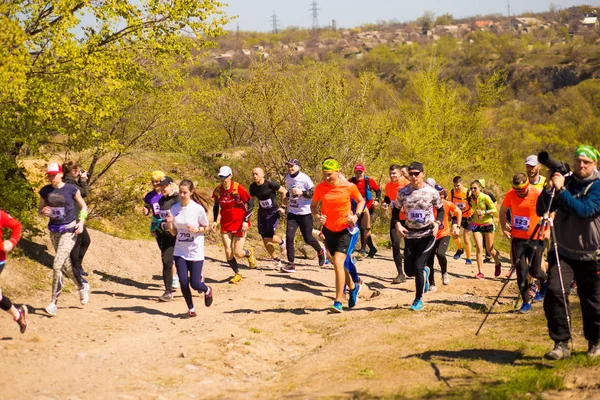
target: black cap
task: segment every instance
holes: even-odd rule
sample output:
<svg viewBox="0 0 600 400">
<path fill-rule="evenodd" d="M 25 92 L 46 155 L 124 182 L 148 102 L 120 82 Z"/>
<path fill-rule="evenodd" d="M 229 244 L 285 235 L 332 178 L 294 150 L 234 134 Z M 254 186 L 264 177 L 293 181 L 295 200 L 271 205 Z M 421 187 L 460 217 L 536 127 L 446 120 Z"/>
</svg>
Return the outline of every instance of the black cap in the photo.
<svg viewBox="0 0 600 400">
<path fill-rule="evenodd" d="M 164 176 L 159 183 L 162 186 L 167 186 L 174 182 L 172 178 L 168 176 Z"/>
<path fill-rule="evenodd" d="M 416 162 L 412 162 L 408 167 L 408 171 L 415 170 L 417 170 L 421 172 L 424 172 L 423 164 L 415 161 Z"/>
<path fill-rule="evenodd" d="M 293 159 L 289 159 L 286 163 L 286 165 L 295 165 L 300 166 L 300 163 L 298 159 L 292 158 Z"/>
</svg>

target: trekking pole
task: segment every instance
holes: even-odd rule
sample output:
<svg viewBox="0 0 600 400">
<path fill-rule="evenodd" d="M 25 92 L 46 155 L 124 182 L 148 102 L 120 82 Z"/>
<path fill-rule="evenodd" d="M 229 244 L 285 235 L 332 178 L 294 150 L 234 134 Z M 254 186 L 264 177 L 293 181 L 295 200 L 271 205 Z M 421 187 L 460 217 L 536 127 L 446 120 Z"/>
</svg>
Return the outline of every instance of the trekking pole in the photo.
<svg viewBox="0 0 600 400">
<path fill-rule="evenodd" d="M 490 307 L 483 320 L 476 333 L 475 332 L 476 337 L 480 332 L 482 328 L 492 311 L 495 305 L 498 301 L 504 290 L 510 281 L 511 278 L 515 270 L 515 266 L 513 265 L 504 283 L 494 301 Z"/>
<path fill-rule="evenodd" d="M 559 257 L 558 250 L 558 246 L 556 238 L 555 227 L 551 218 L 548 218 L 549 223 L 551 231 L 552 238 L 558 273 L 563 302 L 565 309 L 565 314 L 568 325 L 571 346 L 571 350 L 573 350 L 573 343 L 572 332 L 571 319 L 569 307 L 567 301 L 565 288 L 562 274 L 562 270 Z M 552 198 L 554 195 L 554 188 L 552 192 Z"/>
</svg>

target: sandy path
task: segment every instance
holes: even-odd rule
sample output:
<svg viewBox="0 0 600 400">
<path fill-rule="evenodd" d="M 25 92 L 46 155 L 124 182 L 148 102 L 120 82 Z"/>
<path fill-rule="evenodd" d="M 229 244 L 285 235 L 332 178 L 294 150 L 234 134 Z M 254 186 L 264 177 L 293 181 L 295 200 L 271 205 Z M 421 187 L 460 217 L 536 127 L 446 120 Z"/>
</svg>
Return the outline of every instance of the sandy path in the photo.
<svg viewBox="0 0 600 400">
<path fill-rule="evenodd" d="M 379 290 L 381 295 L 367 300 L 372 292 L 365 289 L 355 310 L 336 315 L 326 312 L 333 299 L 333 269 L 316 267 L 316 260 L 301 260 L 297 273 L 288 275 L 266 269 L 243 270 L 244 280 L 240 285 L 229 285 L 230 269 L 224 267 L 222 251 L 216 247 L 209 247 L 205 275 L 215 294 L 213 307 L 205 309 L 202 296 L 195 295 L 198 318 L 184 319 L 186 307 L 179 291 L 174 302 L 158 303 L 155 298 L 162 293 L 159 253 L 154 242 L 121 240 L 93 231 L 92 242 L 85 267 L 93 272 L 91 302 L 82 308 L 76 291 L 62 295 L 57 318 L 46 318 L 41 310 L 48 302 L 49 288 L 33 297 L 16 299 L 30 305 L 30 327 L 24 336 L 5 317 L 0 325 L 0 353 L 3 369 L 0 379 L 0 397 L 4 399 L 80 399 L 260 398 L 340 396 L 344 397 L 366 392 L 379 394 L 402 393 L 424 385 L 462 385 L 469 373 L 441 363 L 437 372 L 426 360 L 432 349 L 441 349 L 458 340 L 470 340 L 485 349 L 487 339 L 475 339 L 473 334 L 481 320 L 480 303 L 488 303 L 500 286 L 499 280 L 473 280 L 475 268 L 450 259 L 451 285 L 443 287 L 438 273 L 438 291 L 426 295 L 426 308 L 416 314 L 407 310 L 414 296 L 414 281 L 392 286 L 390 280 L 395 274 L 390 251 L 381 250 L 375 259 L 359 261 L 359 271 L 370 288 Z M 519 317 L 516 313 L 493 316 L 487 330 Z M 486 263 L 487 275 L 492 275 L 493 266 Z M 259 260 L 259 268 L 270 264 Z"/>
</svg>

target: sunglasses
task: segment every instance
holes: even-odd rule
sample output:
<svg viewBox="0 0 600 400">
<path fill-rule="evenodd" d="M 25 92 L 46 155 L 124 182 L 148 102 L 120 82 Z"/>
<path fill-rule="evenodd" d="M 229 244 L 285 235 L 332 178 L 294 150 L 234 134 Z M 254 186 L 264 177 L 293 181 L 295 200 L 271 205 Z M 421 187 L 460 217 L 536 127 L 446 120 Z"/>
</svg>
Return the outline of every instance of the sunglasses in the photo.
<svg viewBox="0 0 600 400">
<path fill-rule="evenodd" d="M 470 190 L 474 191 L 475 190 L 479 190 L 479 187 L 471 187 Z"/>
<path fill-rule="evenodd" d="M 415 177 L 419 176 L 422 173 L 419 171 L 414 171 L 412 172 L 408 172 L 409 175 Z"/>
</svg>

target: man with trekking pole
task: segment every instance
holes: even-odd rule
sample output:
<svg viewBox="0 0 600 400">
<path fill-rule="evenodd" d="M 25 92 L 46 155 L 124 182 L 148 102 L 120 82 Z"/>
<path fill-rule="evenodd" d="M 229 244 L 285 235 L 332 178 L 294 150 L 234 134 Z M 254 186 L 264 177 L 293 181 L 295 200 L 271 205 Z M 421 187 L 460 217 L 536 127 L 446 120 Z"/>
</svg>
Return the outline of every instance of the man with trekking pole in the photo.
<svg viewBox="0 0 600 400">
<path fill-rule="evenodd" d="M 538 199 L 536 210 L 538 215 L 547 217 L 552 211 L 556 213 L 554 219 L 549 219 L 552 236 L 552 244 L 549 251 L 548 266 L 548 291 L 544 301 L 544 309 L 548 324 L 549 333 L 555 344 L 555 348 L 546 354 L 546 358 L 557 360 L 569 358 L 571 353 L 568 342 L 572 340 L 572 334 L 568 295 L 565 291 L 565 283 L 569 284 L 574 278 L 577 282 L 582 314 L 584 335 L 588 343 L 588 355 L 591 359 L 600 357 L 600 184 L 597 169 L 597 162 L 600 155 L 596 149 L 587 145 L 581 145 L 576 149 L 573 164 L 573 171 L 570 175 L 568 165 L 552 160 L 545 151 L 538 156 L 540 162 L 551 170 L 547 184 Z"/>
</svg>

